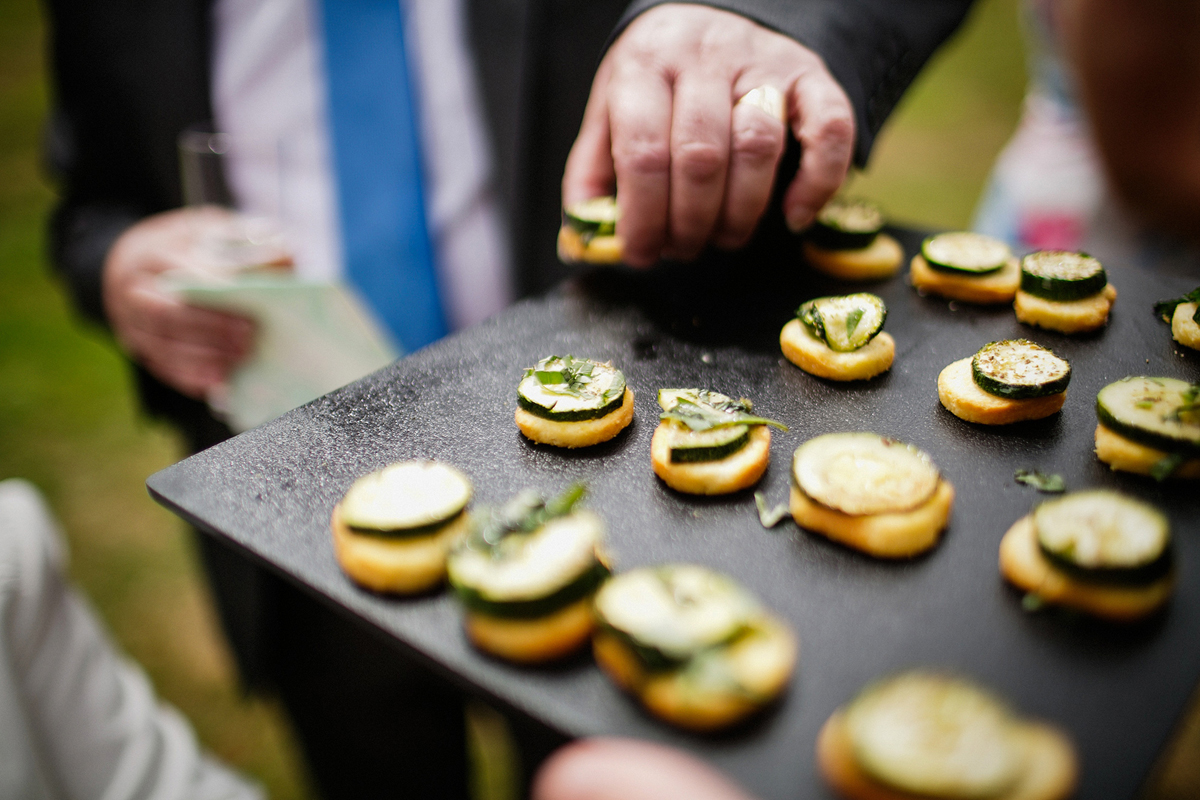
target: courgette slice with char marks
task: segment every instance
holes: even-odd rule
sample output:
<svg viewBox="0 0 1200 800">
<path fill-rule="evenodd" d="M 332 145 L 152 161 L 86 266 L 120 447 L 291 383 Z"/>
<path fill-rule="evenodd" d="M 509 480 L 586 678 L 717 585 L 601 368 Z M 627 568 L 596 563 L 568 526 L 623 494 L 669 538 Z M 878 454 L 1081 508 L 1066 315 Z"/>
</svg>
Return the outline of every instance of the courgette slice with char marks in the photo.
<svg viewBox="0 0 1200 800">
<path fill-rule="evenodd" d="M 394 464 L 355 480 L 340 503 L 340 519 L 354 533 L 388 537 L 412 537 L 432 534 L 462 513 L 471 498 L 472 490 L 470 481 L 455 468 L 438 462 L 417 460 Z"/>
<path fill-rule="evenodd" d="M 856 293 L 851 295 L 822 297 L 807 301 L 796 311 L 796 316 L 815 336 L 823 341 L 833 350 L 839 352 L 852 352 L 866 345 L 883 329 L 887 314 L 887 308 L 882 298 L 870 293 Z"/>
<path fill-rule="evenodd" d="M 649 670 L 671 669 L 705 651 L 732 641 L 763 613 L 757 601 L 729 578 L 703 567 L 685 564 L 636 569 L 613 577 L 597 592 L 594 602 L 598 625 L 627 642 Z"/>
<path fill-rule="evenodd" d="M 1000 270 L 1012 256 L 1009 246 L 1001 241 L 985 235 L 971 232 L 952 232 L 927 237 L 922 244 L 921 253 L 927 263 L 934 269 L 971 275 L 983 275 Z"/>
<path fill-rule="evenodd" d="M 518 405 L 530 413 L 553 421 L 570 422 L 601 418 L 617 410 L 623 404 L 626 387 L 624 374 L 609 363 L 566 355 L 545 357 L 535 367 L 527 370 L 518 386 Z"/>
<path fill-rule="evenodd" d="M 1192 457 L 1200 457 L 1200 384 L 1192 384 L 1178 379 L 1135 376 L 1112 383 L 1100 390 L 1097 396 L 1096 409 L 1100 423 L 1112 431 L 1140 444 L 1169 453 Z"/>
<path fill-rule="evenodd" d="M 619 216 L 617 201 L 615 196 L 601 196 L 572 204 L 564 208 L 562 213 L 563 223 L 579 234 L 584 243 L 597 236 L 610 236 L 615 234 L 615 229 Z"/>
<path fill-rule="evenodd" d="M 1016 785 L 1026 772 L 1027 758 L 1020 722 L 1001 700 L 968 682 L 941 674 L 913 671 L 888 678 L 865 688 L 846 710 L 846 726 L 855 760 L 864 772 L 889 787 L 923 797 L 969 800 L 998 797 Z"/>
<path fill-rule="evenodd" d="M 603 524 L 595 514 L 585 510 L 575 511 L 574 505 L 584 492 L 579 484 L 548 504 L 535 492 L 523 492 L 500 509 L 481 515 L 482 521 L 448 559 L 448 579 L 462 601 L 471 610 L 498 617 L 530 618 L 545 616 L 588 595 L 610 574 L 602 556 Z"/>
<path fill-rule="evenodd" d="M 871 433 L 836 433 L 815 437 L 796 450 L 793 461 L 793 479 L 797 487 L 811 499 L 829 508 L 851 515 L 862 515 L 903 512 L 919 507 L 933 496 L 941 479 L 940 473 L 927 454 L 913 446 Z"/>
<path fill-rule="evenodd" d="M 830 250 L 857 250 L 870 246 L 884 226 L 883 214 L 876 205 L 866 200 L 854 198 L 835 198 L 827 203 L 818 213 L 814 223 L 807 234 L 808 240 L 818 247 Z"/>
<path fill-rule="evenodd" d="M 1021 289 L 1025 292 L 1051 301 L 1072 301 L 1094 296 L 1103 290 L 1107 283 L 1106 273 L 1100 261 L 1083 253 L 1067 251 L 1039 251 L 1026 255 L 1021 262 Z"/>
<path fill-rule="evenodd" d="M 972 376 L 977 386 L 987 393 L 1008 399 L 1024 399 L 1054 395 L 1066 391 L 1071 375 L 1069 363 L 1046 348 L 1024 339 L 994 341 L 981 348 L 972 359 Z"/>
<path fill-rule="evenodd" d="M 750 426 L 767 424 L 787 431 L 781 423 L 751 414 L 753 404 L 745 398 L 736 400 L 718 392 L 701 389 L 684 389 L 664 388 L 659 390 L 657 398 L 662 411 L 660 421 L 670 424 L 669 443 L 672 463 L 690 463 L 720 460 L 742 449 L 750 441 Z"/>
<path fill-rule="evenodd" d="M 1032 512 L 1038 543 L 1042 553 L 1054 564 L 1075 577 L 1105 582 L 1143 584 L 1159 579 L 1169 572 L 1171 566 L 1170 527 L 1167 518 L 1152 506 L 1112 491 L 1094 490 L 1074 493 L 1042 503 Z"/>
</svg>

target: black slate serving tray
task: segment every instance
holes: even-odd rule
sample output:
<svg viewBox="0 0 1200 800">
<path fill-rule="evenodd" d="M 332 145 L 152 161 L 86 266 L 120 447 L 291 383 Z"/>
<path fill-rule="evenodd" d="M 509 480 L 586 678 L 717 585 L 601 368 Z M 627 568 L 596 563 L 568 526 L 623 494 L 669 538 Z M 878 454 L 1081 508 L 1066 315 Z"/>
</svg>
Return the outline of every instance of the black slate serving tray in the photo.
<svg viewBox="0 0 1200 800">
<path fill-rule="evenodd" d="M 966 674 L 996 689 L 1027 714 L 1053 721 L 1069 731 L 1082 753 L 1081 798 L 1134 797 L 1175 724 L 1200 673 L 1200 496 L 1193 486 L 1112 473 L 1093 456 L 1094 398 L 1101 386 L 1132 373 L 1200 380 L 1200 358 L 1175 346 L 1150 304 L 1193 288 L 1184 281 L 1110 267 L 1119 296 L 1109 327 L 1097 336 L 1070 338 L 1019 325 L 1008 308 L 984 309 L 919 296 L 899 277 L 866 288 L 885 297 L 898 354 L 892 371 L 873 381 L 844 385 L 813 378 L 781 359 L 777 332 L 799 302 L 816 295 L 861 290 L 812 274 L 794 253 L 782 253 L 790 271 L 765 283 L 750 270 L 671 268 L 648 277 L 617 272 L 594 274 L 545 299 L 523 302 L 483 325 L 448 338 L 360 381 L 150 477 L 149 491 L 160 502 L 214 536 L 224 537 L 466 685 L 571 736 L 619 734 L 667 742 L 702 756 L 763 798 L 830 797 L 813 765 L 814 739 L 823 721 L 867 682 L 898 669 L 921 665 Z M 618 569 L 661 562 L 696 561 L 730 573 L 792 623 L 802 642 L 799 668 L 783 701 L 752 723 L 716 737 L 681 733 L 647 716 L 603 677 L 587 655 L 547 669 L 516 668 L 477 654 L 461 634 L 459 608 L 449 594 L 394 600 L 358 590 L 336 566 L 327 526 L 332 507 L 355 478 L 395 460 L 430 457 L 456 464 L 474 479 L 477 503 L 497 504 L 526 486 L 556 492 L 575 480 L 587 481 L 590 505 L 605 518 Z M 770 532 L 759 524 L 751 492 L 710 500 L 677 494 L 653 477 L 648 448 L 658 412 L 654 393 L 661 386 L 703 386 L 754 399 L 757 410 L 792 427 L 773 434 L 771 468 L 759 486 L 771 503 L 785 502 L 792 450 L 812 435 L 864 429 L 906 440 L 928 451 L 958 491 L 952 521 L 939 546 L 926 556 L 895 564 L 873 560 L 785 523 Z M 1143 624 L 1118 628 L 1057 611 L 1029 613 L 997 573 L 997 546 L 1007 527 L 1045 496 L 1012 480 L 1018 467 L 1060 473 L 1070 488 L 1117 488 L 1161 506 L 1171 517 L 1177 544 L 1178 589 L 1168 612 Z M 515 387 L 523 369 L 544 355 L 567 352 L 616 362 L 636 394 L 636 421 L 612 442 L 579 452 L 530 444 L 514 427 Z M 1072 361 L 1073 377 L 1065 409 L 1048 420 L 996 429 L 962 423 L 939 406 L 934 385 L 939 370 L 989 341 L 1020 336 L 1045 344 Z M 910 254 L 920 240 L 914 233 L 897 232 Z"/>
</svg>

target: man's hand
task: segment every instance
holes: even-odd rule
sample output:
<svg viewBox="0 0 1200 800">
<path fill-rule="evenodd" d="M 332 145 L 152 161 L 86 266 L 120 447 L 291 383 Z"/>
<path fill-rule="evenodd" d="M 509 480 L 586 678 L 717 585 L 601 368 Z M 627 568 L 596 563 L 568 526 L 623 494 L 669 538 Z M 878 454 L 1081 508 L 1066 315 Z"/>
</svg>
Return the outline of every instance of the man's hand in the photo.
<svg viewBox="0 0 1200 800">
<path fill-rule="evenodd" d="M 167 271 L 195 272 L 207 268 L 202 245 L 230 228 L 234 216 L 221 208 L 184 208 L 149 217 L 125 231 L 111 247 L 104 265 L 102 285 L 104 307 L 119 344 L 156 377 L 185 395 L 200 399 L 224 383 L 232 368 L 250 352 L 254 335 L 254 325 L 248 318 L 188 305 L 158 290 L 157 277 Z"/>
<path fill-rule="evenodd" d="M 569 156 L 563 180 L 563 205 L 620 190 L 618 233 L 624 240 L 624 261 L 635 266 L 649 266 L 662 257 L 690 260 L 708 243 L 732 250 L 749 240 L 771 197 L 774 176 L 785 145 L 785 124 L 756 105 L 737 101 L 756 87 L 771 86 L 783 93 L 787 123 L 803 150 L 800 169 L 784 195 L 784 215 L 790 229 L 801 231 L 840 186 L 849 168 L 855 138 L 854 119 L 849 99 L 816 54 L 784 35 L 772 32 L 741 16 L 701 5 L 669 4 L 653 8 L 636 18 L 611 47 L 597 71 L 581 130 Z"/>
</svg>

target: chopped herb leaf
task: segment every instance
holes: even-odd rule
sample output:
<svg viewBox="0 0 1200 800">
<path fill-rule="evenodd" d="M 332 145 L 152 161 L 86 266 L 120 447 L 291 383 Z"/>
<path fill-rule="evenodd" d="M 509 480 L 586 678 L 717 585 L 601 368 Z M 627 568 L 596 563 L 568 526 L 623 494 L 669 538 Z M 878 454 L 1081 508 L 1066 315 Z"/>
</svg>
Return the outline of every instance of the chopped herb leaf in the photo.
<svg viewBox="0 0 1200 800">
<path fill-rule="evenodd" d="M 660 420 L 671 420 L 682 424 L 694 431 L 701 431 L 736 425 L 769 425 L 784 431 L 788 430 L 787 425 L 749 413 L 752 406 L 746 399 L 734 400 L 718 393 L 705 390 L 685 390 L 676 396 L 672 405 L 660 414 Z"/>
<path fill-rule="evenodd" d="M 541 359 L 535 367 L 526 371 L 526 376 L 534 376 L 547 394 L 575 397 L 587 396 L 598 396 L 607 401 L 624 393 L 626 387 L 623 378 L 616 377 L 606 386 L 602 383 L 605 375 L 621 374 L 614 370 L 604 370 L 599 374 L 595 374 L 596 363 L 590 360 L 568 355 L 564 356 L 551 356 Z"/>
<path fill-rule="evenodd" d="M 762 492 L 755 492 L 754 498 L 757 509 L 760 522 L 764 528 L 770 529 L 776 526 L 790 513 L 787 504 L 779 504 L 772 508 L 768 508 L 766 501 L 765 496 Z"/>
<path fill-rule="evenodd" d="M 1030 486 L 1043 493 L 1062 493 L 1066 490 L 1065 482 L 1061 475 L 1044 473 L 1036 470 L 1019 469 L 1014 472 L 1014 477 L 1017 482 Z"/>
<path fill-rule="evenodd" d="M 1153 409 L 1154 404 L 1150 401 L 1141 401 L 1134 404 L 1136 408 L 1147 410 Z"/>
<path fill-rule="evenodd" d="M 1031 612 L 1035 612 L 1040 610 L 1045 605 L 1045 601 L 1037 595 L 1032 593 L 1028 593 L 1023 596 L 1021 604 L 1024 611 Z"/>
<path fill-rule="evenodd" d="M 568 379 L 566 374 L 561 371 L 535 370 L 534 375 L 541 384 L 551 384 L 566 383 Z"/>
<path fill-rule="evenodd" d="M 469 547 L 482 550 L 495 550 L 507 536 L 516 533 L 529 533 L 541 527 L 551 520 L 569 514 L 575 505 L 586 493 L 586 486 L 582 482 L 570 485 L 561 495 L 547 502 L 538 491 L 530 489 L 520 492 L 498 509 L 485 509 L 477 516 L 481 520 L 468 542 Z"/>
<path fill-rule="evenodd" d="M 866 310 L 862 308 L 855 308 L 847 317 L 846 323 L 847 337 L 852 337 L 854 332 L 862 318 Z"/>
<path fill-rule="evenodd" d="M 1197 303 L 1198 305 L 1196 312 L 1193 316 L 1193 320 L 1200 324 L 1200 287 L 1197 288 L 1185 295 L 1176 299 L 1160 301 L 1154 304 L 1154 313 L 1158 316 L 1165 322 L 1170 323 L 1173 315 L 1177 306 L 1183 303 Z"/>
<path fill-rule="evenodd" d="M 1174 453 L 1166 456 L 1156 462 L 1151 467 L 1150 474 L 1155 480 L 1160 482 L 1170 477 L 1179 466 L 1184 462 L 1185 458 L 1181 453 Z"/>
</svg>

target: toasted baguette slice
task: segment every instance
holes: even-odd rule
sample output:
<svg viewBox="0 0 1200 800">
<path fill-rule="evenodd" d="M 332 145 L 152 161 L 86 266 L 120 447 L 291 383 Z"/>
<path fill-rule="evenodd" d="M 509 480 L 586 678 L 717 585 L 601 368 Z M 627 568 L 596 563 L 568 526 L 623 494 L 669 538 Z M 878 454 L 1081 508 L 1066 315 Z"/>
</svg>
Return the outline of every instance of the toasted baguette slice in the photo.
<svg viewBox="0 0 1200 800">
<path fill-rule="evenodd" d="M 674 463 L 670 459 L 668 423 L 660 423 L 651 441 L 652 469 L 669 487 L 681 492 L 702 495 L 713 495 L 731 493 L 755 485 L 766 471 L 770 457 L 770 430 L 764 425 L 752 426 L 746 446 L 722 459 L 704 462 Z"/>
<path fill-rule="evenodd" d="M 1116 288 L 1109 284 L 1099 293 L 1094 296 L 1071 301 L 1052 301 L 1021 291 L 1017 292 L 1014 303 L 1014 311 L 1019 321 L 1042 328 L 1070 334 L 1093 331 L 1102 327 L 1107 323 L 1110 310 L 1117 296 Z"/>
<path fill-rule="evenodd" d="M 1012 257 L 999 271 L 982 275 L 957 274 L 931 268 L 922 255 L 916 254 L 910 262 L 910 281 L 914 287 L 921 291 L 954 300 L 978 304 L 997 304 L 1011 302 L 1019 288 L 1021 275 L 1019 261 Z"/>
<path fill-rule="evenodd" d="M 1149 475 L 1153 466 L 1168 456 L 1168 453 L 1135 442 L 1113 431 L 1102 424 L 1098 424 L 1095 433 L 1095 451 L 1098 458 L 1115 470 L 1145 475 Z M 1189 459 L 1184 462 L 1171 474 L 1171 478 L 1193 479 L 1200 478 L 1200 459 Z"/>
<path fill-rule="evenodd" d="M 557 241 L 557 253 L 561 262 L 568 263 L 617 264 L 622 260 L 623 243 L 620 238 L 614 235 L 593 237 L 585 244 L 581 236 L 573 229 L 565 225 L 560 228 Z"/>
<path fill-rule="evenodd" d="M 718 656 L 740 686 L 698 682 L 684 669 L 648 672 L 627 644 L 611 633 L 599 630 L 593 640 L 593 651 L 598 665 L 624 690 L 636 696 L 651 713 L 668 722 L 689 730 L 710 731 L 726 727 L 751 715 L 770 703 L 784 691 L 793 672 L 798 654 L 798 645 L 794 635 L 785 625 L 771 618 L 764 618 L 756 622 L 756 630 L 722 649 Z"/>
<path fill-rule="evenodd" d="M 384 593 L 409 594 L 423 592 L 440 584 L 445 579 L 447 552 L 470 528 L 470 515 L 465 511 L 432 534 L 407 538 L 375 536 L 355 533 L 341 520 L 340 504 L 333 509 L 331 524 L 335 555 L 344 572 L 358 584 L 371 590 Z"/>
<path fill-rule="evenodd" d="M 1078 776 L 1077 756 L 1069 739 L 1056 728 L 1036 722 L 1022 724 L 1022 734 L 1027 750 L 1026 770 L 1021 781 L 1011 789 L 998 796 L 993 800 L 1061 800 L 1070 796 L 1074 791 Z M 816 750 L 818 767 L 827 782 L 840 795 L 848 800 L 924 800 L 923 796 L 894 789 L 876 780 L 862 769 L 856 762 L 843 711 L 838 710 L 826 721 L 818 735 Z"/>
<path fill-rule="evenodd" d="M 467 610 L 464 619 L 464 625 L 468 638 L 480 650 L 513 662 L 531 664 L 553 661 L 570 654 L 582 646 L 591 635 L 594 624 L 590 595 L 547 616 L 533 619 L 502 618 Z"/>
<path fill-rule="evenodd" d="M 545 419 L 518 407 L 515 413 L 515 421 L 521 432 L 528 438 L 536 442 L 567 448 L 579 448 L 601 443 L 613 438 L 632 421 L 634 406 L 632 390 L 626 388 L 622 405 L 610 413 L 597 419 L 566 422 Z"/>
<path fill-rule="evenodd" d="M 805 259 L 818 270 L 834 277 L 852 281 L 870 281 L 886 279 L 897 272 L 903 261 L 904 251 L 900 244 L 887 234 L 879 233 L 868 247 L 859 249 L 833 250 L 822 248 L 806 241 L 803 247 Z"/>
<path fill-rule="evenodd" d="M 988 425 L 999 425 L 1044 418 L 1061 410 L 1066 398 L 1066 392 L 1036 398 L 1020 399 L 1003 398 L 986 392 L 977 385 L 972 375 L 972 356 L 949 364 L 938 376 L 938 396 L 943 406 L 960 419 L 970 422 Z"/>
<path fill-rule="evenodd" d="M 851 515 L 825 506 L 813 500 L 793 484 L 790 495 L 790 511 L 797 524 L 806 529 L 820 533 L 837 542 L 880 558 L 907 558 L 921 553 L 935 545 L 950 516 L 954 497 L 954 488 L 943 478 L 930 499 L 917 508 L 904 512 L 858 515 Z"/>
<path fill-rule="evenodd" d="M 804 324 L 798 319 L 793 319 L 785 325 L 781 332 L 780 341 L 782 352 L 789 361 L 809 373 L 830 380 L 847 381 L 868 379 L 888 370 L 894 362 L 895 341 L 887 332 L 881 332 L 858 350 L 847 352 L 834 351 L 824 342 L 812 335 Z"/>
<path fill-rule="evenodd" d="M 1032 593 L 1045 602 L 1070 607 L 1102 618 L 1120 622 L 1135 621 L 1155 612 L 1170 599 L 1174 583 L 1173 575 L 1168 575 L 1144 586 L 1107 585 L 1079 580 L 1057 568 L 1043 555 L 1038 545 L 1035 526 L 1031 515 L 1018 520 L 1003 537 L 999 551 L 1000 571 L 1007 580 L 1022 590 Z"/>
<path fill-rule="evenodd" d="M 1194 303 L 1180 303 L 1176 308 L 1172 318 L 1171 329 L 1174 340 L 1190 348 L 1200 350 L 1200 325 L 1193 318 L 1196 312 L 1198 304 Z"/>
</svg>

